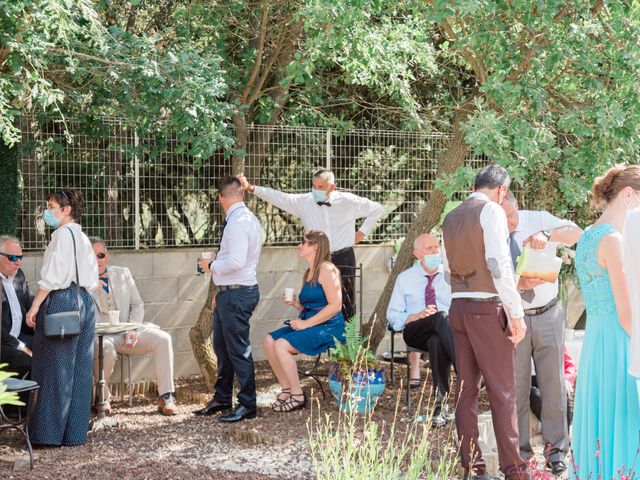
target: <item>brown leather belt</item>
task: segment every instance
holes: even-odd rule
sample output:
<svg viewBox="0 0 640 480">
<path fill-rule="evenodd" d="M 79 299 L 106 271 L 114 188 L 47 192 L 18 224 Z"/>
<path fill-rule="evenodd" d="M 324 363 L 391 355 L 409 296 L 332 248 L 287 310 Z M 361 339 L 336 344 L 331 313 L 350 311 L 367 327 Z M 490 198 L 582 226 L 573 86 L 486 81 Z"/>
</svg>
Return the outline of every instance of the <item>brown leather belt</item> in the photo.
<svg viewBox="0 0 640 480">
<path fill-rule="evenodd" d="M 495 303 L 502 303 L 500 297 L 498 296 L 491 296 L 493 297 L 483 298 L 477 298 L 461 297 L 463 298 L 457 297 L 453 299 L 455 300 L 460 300 L 474 302 Z"/>
</svg>

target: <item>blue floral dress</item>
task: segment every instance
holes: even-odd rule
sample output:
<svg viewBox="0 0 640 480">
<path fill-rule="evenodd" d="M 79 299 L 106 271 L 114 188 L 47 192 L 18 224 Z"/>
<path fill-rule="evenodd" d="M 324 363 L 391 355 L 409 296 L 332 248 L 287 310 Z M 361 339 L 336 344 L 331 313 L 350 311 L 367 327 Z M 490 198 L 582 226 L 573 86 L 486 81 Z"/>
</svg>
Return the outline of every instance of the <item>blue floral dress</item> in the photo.
<svg viewBox="0 0 640 480">
<path fill-rule="evenodd" d="M 575 467 L 572 477 L 583 480 L 588 478 L 599 479 L 623 478 L 631 467 L 637 472 L 640 467 L 640 456 L 636 460 L 640 436 L 640 411 L 638 407 L 638 395 L 635 379 L 628 374 L 629 352 L 629 337 L 620 324 L 608 272 L 597 263 L 599 242 L 607 235 L 616 231 L 610 224 L 599 224 L 585 231 L 578 244 L 576 254 L 576 267 L 587 313 L 586 331 L 580 357 L 576 390 L 572 448 Z"/>
<path fill-rule="evenodd" d="M 343 315 L 341 311 L 323 323 L 303 330 L 295 330 L 288 326 L 283 327 L 270 333 L 271 337 L 275 340 L 283 338 L 289 342 L 295 349 L 304 354 L 313 356 L 335 346 L 334 337 L 340 341 L 344 341 L 344 334 L 345 324 Z M 310 282 L 306 282 L 299 295 L 299 301 L 304 308 L 299 315 L 300 319 L 305 320 L 311 317 L 328 305 L 328 302 L 323 289 L 318 281 L 315 285 Z"/>
</svg>

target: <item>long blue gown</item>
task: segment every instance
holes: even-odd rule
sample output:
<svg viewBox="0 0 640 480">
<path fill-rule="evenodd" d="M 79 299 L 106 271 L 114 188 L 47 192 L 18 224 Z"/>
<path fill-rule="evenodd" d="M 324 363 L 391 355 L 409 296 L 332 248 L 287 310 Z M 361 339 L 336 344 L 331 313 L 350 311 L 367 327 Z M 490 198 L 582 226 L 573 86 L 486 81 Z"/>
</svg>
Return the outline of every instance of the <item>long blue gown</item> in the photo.
<svg viewBox="0 0 640 480">
<path fill-rule="evenodd" d="M 597 263 L 599 242 L 607 235 L 617 231 L 609 224 L 599 224 L 587 230 L 578 243 L 576 254 L 576 269 L 587 312 L 587 324 L 580 358 L 575 401 L 575 410 L 573 422 L 572 445 L 575 465 L 572 469 L 572 478 L 587 479 L 601 479 L 622 478 L 632 467 L 637 472 L 640 468 L 640 455 L 636 461 L 640 437 L 640 413 L 636 380 L 628 374 L 629 350 L 629 337 L 620 325 L 608 272 Z"/>
</svg>

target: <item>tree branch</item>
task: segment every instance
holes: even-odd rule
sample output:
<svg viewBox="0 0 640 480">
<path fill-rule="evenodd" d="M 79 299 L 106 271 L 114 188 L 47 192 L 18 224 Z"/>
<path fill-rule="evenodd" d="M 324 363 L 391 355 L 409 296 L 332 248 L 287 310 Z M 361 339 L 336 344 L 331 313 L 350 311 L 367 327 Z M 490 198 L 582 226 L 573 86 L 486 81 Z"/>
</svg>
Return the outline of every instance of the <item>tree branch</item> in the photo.
<svg viewBox="0 0 640 480">
<path fill-rule="evenodd" d="M 264 53 L 264 48 L 267 31 L 268 19 L 269 8 L 265 5 L 260 22 L 260 29 L 258 39 L 258 46 L 256 54 L 256 59 L 249 78 L 241 95 L 241 103 L 245 104 L 249 104 L 253 102 L 247 102 L 247 99 L 260 70 Z M 267 70 L 271 67 L 267 67 Z"/>
</svg>

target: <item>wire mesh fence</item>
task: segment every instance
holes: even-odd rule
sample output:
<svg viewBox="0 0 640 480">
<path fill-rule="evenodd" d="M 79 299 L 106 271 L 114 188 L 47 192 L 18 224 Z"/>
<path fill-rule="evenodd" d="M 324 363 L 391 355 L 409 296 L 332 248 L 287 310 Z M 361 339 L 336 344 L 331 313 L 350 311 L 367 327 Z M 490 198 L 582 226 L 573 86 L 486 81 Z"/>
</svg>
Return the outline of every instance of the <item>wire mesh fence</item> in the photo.
<svg viewBox="0 0 640 480">
<path fill-rule="evenodd" d="M 85 210 L 81 223 L 88 234 L 102 236 L 112 248 L 135 249 L 208 245 L 217 244 L 222 213 L 217 200 L 215 184 L 221 176 L 232 173 L 232 159 L 222 151 L 206 159 L 194 159 L 182 150 L 176 134 L 160 140 L 154 135 L 139 137 L 132 131 L 124 129 L 118 119 L 102 119 L 94 125 L 81 124 L 77 119 L 67 119 L 65 123 L 25 115 L 21 120 L 22 207 L 19 224 L 19 234 L 27 250 L 39 250 L 48 243 L 49 235 L 41 218 L 48 194 L 63 188 L 80 189 L 84 194 Z M 312 174 L 319 166 L 334 170 L 339 188 L 380 202 L 386 212 L 366 240 L 375 243 L 393 241 L 405 235 L 413 220 L 433 189 L 438 157 L 446 150 L 449 134 L 370 130 L 354 130 L 338 133 L 322 128 L 276 126 L 250 126 L 245 161 L 245 173 L 253 183 L 292 193 L 309 192 Z M 298 219 L 251 196 L 248 202 L 262 223 L 266 244 L 283 245 L 299 242 L 303 227 Z M 467 160 L 478 165 L 486 162 L 473 156 Z"/>
</svg>

